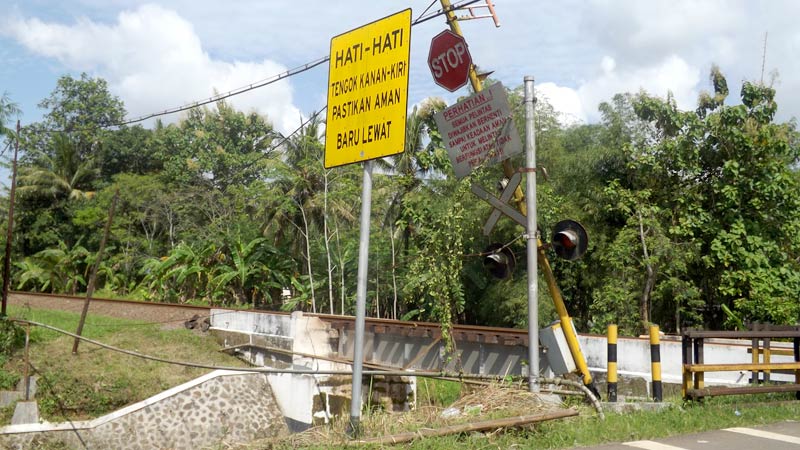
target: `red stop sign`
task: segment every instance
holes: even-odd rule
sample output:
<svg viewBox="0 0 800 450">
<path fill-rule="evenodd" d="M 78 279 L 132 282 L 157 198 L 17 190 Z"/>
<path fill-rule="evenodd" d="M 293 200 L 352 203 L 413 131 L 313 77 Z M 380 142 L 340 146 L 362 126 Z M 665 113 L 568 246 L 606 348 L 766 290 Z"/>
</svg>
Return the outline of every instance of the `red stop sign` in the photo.
<svg viewBox="0 0 800 450">
<path fill-rule="evenodd" d="M 428 59 L 428 64 L 430 68 L 435 82 L 442 87 L 452 92 L 465 85 L 469 78 L 469 72 L 472 62 L 468 47 L 463 37 L 456 34 L 449 30 L 445 30 L 434 37 L 431 42 Z"/>
</svg>

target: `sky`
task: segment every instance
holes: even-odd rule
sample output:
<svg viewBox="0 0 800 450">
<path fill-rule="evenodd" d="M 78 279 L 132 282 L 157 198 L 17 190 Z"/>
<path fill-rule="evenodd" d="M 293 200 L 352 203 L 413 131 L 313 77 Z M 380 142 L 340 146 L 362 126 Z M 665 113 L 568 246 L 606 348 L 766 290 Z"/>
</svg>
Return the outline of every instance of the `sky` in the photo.
<svg viewBox="0 0 800 450">
<path fill-rule="evenodd" d="M 147 2 L 128 0 L 0 0 L 0 89 L 22 108 L 22 125 L 40 120 L 45 112 L 36 106 L 54 90 L 58 78 L 69 73 L 77 78 L 82 72 L 107 80 L 111 93 L 123 100 L 129 119 L 165 110 L 261 81 L 328 55 L 332 37 L 410 7 L 413 19 L 440 8 L 439 1 L 423 0 L 307 0 L 302 2 L 283 0 L 163 0 Z M 499 28 L 491 18 L 460 21 L 474 63 L 510 88 L 521 86 L 526 75 L 535 77 L 538 96 L 547 98 L 567 123 L 593 123 L 599 121 L 598 105 L 617 93 L 645 91 L 662 97 L 671 92 L 681 109 L 695 109 L 699 92 L 712 89 L 707 77 L 713 63 L 720 67 L 732 92 L 727 103 L 736 104 L 743 81 L 763 81 L 777 88 L 778 121 L 800 116 L 800 26 L 800 2 L 792 0 L 669 1 L 603 0 L 493 0 Z M 326 104 L 328 67 L 326 63 L 303 73 L 229 99 L 237 109 L 263 113 L 280 132 L 290 133 L 309 115 L 322 109 Z M 448 27 L 443 16 L 412 27 L 409 92 L 409 108 L 429 97 L 442 97 L 449 103 L 468 93 L 466 87 L 452 94 L 434 83 L 427 61 L 431 38 Z M 180 120 L 180 113 L 162 117 L 167 123 Z M 474 11 L 479 15 L 489 12 L 483 8 Z"/>
</svg>

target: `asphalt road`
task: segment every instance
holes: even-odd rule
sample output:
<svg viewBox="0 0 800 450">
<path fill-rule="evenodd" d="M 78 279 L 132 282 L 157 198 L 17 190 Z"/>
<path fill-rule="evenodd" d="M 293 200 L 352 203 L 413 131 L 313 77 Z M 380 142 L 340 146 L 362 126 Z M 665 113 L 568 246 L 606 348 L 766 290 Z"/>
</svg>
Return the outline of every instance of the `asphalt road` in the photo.
<svg viewBox="0 0 800 450">
<path fill-rule="evenodd" d="M 632 450 L 637 449 L 652 450 L 800 450 L 800 420 L 791 420 L 764 426 L 741 428 L 735 428 L 678 436 L 650 441 L 636 441 L 592 447 L 587 448 L 593 450 Z"/>
</svg>

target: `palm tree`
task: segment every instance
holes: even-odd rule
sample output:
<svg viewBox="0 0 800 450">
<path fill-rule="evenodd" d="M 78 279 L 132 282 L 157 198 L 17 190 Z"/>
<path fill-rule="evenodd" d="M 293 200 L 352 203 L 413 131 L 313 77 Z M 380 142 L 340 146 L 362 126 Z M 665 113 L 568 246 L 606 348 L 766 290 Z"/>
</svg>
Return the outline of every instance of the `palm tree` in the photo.
<svg viewBox="0 0 800 450">
<path fill-rule="evenodd" d="M 415 106 L 407 119 L 405 147 L 404 152 L 394 156 L 383 164 L 383 169 L 393 173 L 398 184 L 384 218 L 384 226 L 390 227 L 404 215 L 403 202 L 406 196 L 420 188 L 423 183 L 425 177 L 436 171 L 444 171 L 449 164 L 446 153 L 441 146 L 433 116 L 447 106 L 440 98 L 428 98 L 419 107 Z M 410 234 L 412 223 L 404 228 L 396 230 L 403 233 L 403 242 L 407 244 Z"/>
<path fill-rule="evenodd" d="M 34 149 L 33 156 L 34 164 L 20 167 L 19 184 L 19 192 L 21 196 L 48 196 L 54 198 L 66 198 L 72 200 L 90 198 L 94 195 L 93 191 L 88 190 L 91 181 L 97 173 L 93 160 L 82 160 L 76 145 L 64 134 L 57 134 L 53 139 L 52 155 Z"/>
<path fill-rule="evenodd" d="M 323 164 L 324 148 L 321 141 L 322 125 L 319 115 L 314 114 L 300 132 L 288 138 L 285 147 L 285 159 L 279 163 L 277 189 L 281 200 L 270 220 L 277 225 L 276 235 L 297 237 L 289 241 L 295 243 L 294 254 L 299 254 L 306 261 L 305 267 L 312 311 L 317 310 L 313 268 L 312 245 L 315 234 L 321 234 L 326 257 L 328 281 L 329 313 L 334 313 L 333 267 L 330 244 L 335 237 L 336 230 L 331 231 L 330 226 L 332 214 L 351 222 L 356 220 L 354 209 L 356 205 L 349 199 L 343 198 L 343 193 L 335 192 L 337 184 L 352 172 L 343 167 L 336 170 L 326 169 Z"/>
<path fill-rule="evenodd" d="M 7 136 L 12 134 L 14 131 L 7 127 L 7 121 L 13 116 L 18 116 L 21 112 L 16 103 L 13 103 L 10 99 L 7 92 L 4 92 L 0 97 L 0 135 L 5 135 Z"/>
<path fill-rule="evenodd" d="M 404 152 L 384 160 L 383 169 L 393 174 L 394 183 L 393 192 L 383 220 L 383 225 L 390 233 L 393 300 L 392 316 L 397 318 L 397 296 L 396 277 L 397 265 L 395 243 L 399 238 L 403 251 L 407 252 L 414 227 L 413 214 L 409 214 L 405 202 L 409 195 L 423 188 L 425 177 L 437 171 L 444 171 L 449 162 L 444 151 L 440 145 L 433 116 L 447 106 L 440 98 L 428 98 L 419 107 L 415 106 L 407 119 L 405 146 Z M 397 227 L 398 222 L 405 225 Z"/>
</svg>

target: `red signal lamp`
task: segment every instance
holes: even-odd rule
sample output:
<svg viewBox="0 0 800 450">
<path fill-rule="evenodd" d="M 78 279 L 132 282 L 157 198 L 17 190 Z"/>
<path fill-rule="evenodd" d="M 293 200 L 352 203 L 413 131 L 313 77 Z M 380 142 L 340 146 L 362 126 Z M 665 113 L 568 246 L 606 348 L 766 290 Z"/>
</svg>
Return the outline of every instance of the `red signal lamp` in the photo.
<svg viewBox="0 0 800 450">
<path fill-rule="evenodd" d="M 585 229 L 579 222 L 570 219 L 558 222 L 555 227 L 551 241 L 551 244 L 557 256 L 570 261 L 578 259 L 586 252 L 588 245 L 588 235 Z"/>
</svg>

